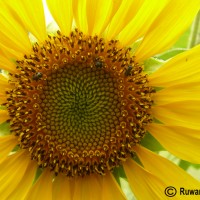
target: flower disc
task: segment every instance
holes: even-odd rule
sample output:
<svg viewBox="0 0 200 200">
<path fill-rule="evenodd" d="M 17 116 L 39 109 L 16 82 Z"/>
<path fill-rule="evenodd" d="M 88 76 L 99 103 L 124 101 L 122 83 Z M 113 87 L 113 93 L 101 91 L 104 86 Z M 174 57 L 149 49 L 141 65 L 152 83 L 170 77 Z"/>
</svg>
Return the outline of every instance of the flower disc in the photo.
<svg viewBox="0 0 200 200">
<path fill-rule="evenodd" d="M 13 89 L 7 92 L 8 96 L 6 105 L 9 111 L 11 127 L 12 132 L 19 138 L 21 148 L 26 149 L 30 152 L 31 158 L 37 161 L 39 166 L 43 168 L 48 167 L 56 172 L 54 174 L 63 173 L 68 176 L 83 176 L 93 173 L 97 173 L 103 175 L 108 171 L 120 165 L 122 161 L 133 155 L 132 147 L 140 141 L 145 133 L 145 126 L 152 120 L 149 111 L 152 103 L 151 96 L 153 89 L 148 86 L 147 76 L 143 72 L 142 66 L 134 62 L 134 57 L 131 56 L 129 48 L 121 48 L 119 42 L 113 40 L 106 42 L 101 38 L 84 35 L 76 29 L 68 36 L 62 35 L 59 31 L 56 36 L 51 36 L 42 44 L 34 43 L 31 55 L 25 55 L 23 60 L 17 60 L 17 74 L 11 74 L 10 82 L 13 86 Z"/>
</svg>

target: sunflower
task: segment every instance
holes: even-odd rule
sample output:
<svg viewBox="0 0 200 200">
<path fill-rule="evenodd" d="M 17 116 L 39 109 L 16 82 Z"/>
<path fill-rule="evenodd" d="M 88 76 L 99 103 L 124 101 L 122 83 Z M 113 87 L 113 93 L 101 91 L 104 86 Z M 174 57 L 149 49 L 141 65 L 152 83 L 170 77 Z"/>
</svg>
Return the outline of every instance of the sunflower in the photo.
<svg viewBox="0 0 200 200">
<path fill-rule="evenodd" d="M 179 158 L 194 163 L 199 163 L 200 153 L 199 141 L 200 107 L 199 83 L 200 67 L 199 46 L 180 54 L 161 65 L 156 71 L 147 74 L 146 64 L 151 57 L 169 48 L 190 25 L 200 6 L 199 1 L 141 0 L 137 1 L 123 0 L 91 0 L 61 1 L 47 0 L 48 8 L 58 26 L 57 30 L 47 31 L 42 0 L 28 1 L 24 0 L 16 1 L 1 1 L 0 18 L 0 67 L 3 71 L 0 75 L 1 96 L 0 119 L 1 126 L 0 149 L 0 199 L 55 200 L 69 199 L 76 200 L 91 200 L 110 199 L 122 200 L 126 198 L 113 172 L 123 171 L 133 192 L 137 199 L 167 199 L 165 188 L 172 186 L 177 189 L 181 187 L 188 189 L 200 188 L 200 183 L 172 162 L 145 147 L 145 139 L 149 134 L 166 149 Z M 178 193 L 174 198 L 181 198 Z"/>
</svg>

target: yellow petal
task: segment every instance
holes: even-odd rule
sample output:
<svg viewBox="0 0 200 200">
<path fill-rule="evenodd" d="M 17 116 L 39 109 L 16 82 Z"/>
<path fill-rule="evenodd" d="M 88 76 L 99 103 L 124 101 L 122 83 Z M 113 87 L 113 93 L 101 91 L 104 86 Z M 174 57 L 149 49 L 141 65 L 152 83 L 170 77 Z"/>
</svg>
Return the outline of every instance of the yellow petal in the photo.
<svg viewBox="0 0 200 200">
<path fill-rule="evenodd" d="M 175 1 L 171 0 L 154 21 L 147 32 L 141 44 L 137 50 L 136 51 L 135 55 L 138 62 L 144 60 L 169 48 L 189 26 L 197 13 L 200 7 L 200 1 L 181 0 L 177 0 Z"/>
<path fill-rule="evenodd" d="M 85 1 L 87 0 L 74 0 L 73 3 L 73 7 L 74 15 L 76 26 L 79 29 L 83 32 L 87 34 L 95 35 L 96 34 L 100 35 L 105 29 L 113 16 L 118 9 L 122 1 L 123 0 L 117 0 L 113 2 L 113 0 L 99 0 L 95 1 L 91 0 Z"/>
<path fill-rule="evenodd" d="M 50 11 L 55 20 L 60 28 L 60 29 L 62 32 L 62 33 L 67 35 L 71 32 L 72 26 L 73 13 L 72 4 L 72 0 L 62 1 L 64 0 L 56 0 L 58 1 L 52 0 L 47 0 L 47 4 Z"/>
<path fill-rule="evenodd" d="M 13 135 L 9 135 L 5 136 L 1 136 L 0 139 L 0 163 L 1 163 L 6 159 L 8 155 L 15 146 L 17 145 L 18 141 L 17 142 L 17 137 L 16 137 Z"/>
<path fill-rule="evenodd" d="M 0 86 L 1 90 L 3 89 L 7 89 L 12 87 L 11 86 L 8 82 L 8 80 L 4 75 L 0 73 Z"/>
<path fill-rule="evenodd" d="M 44 13 L 42 0 L 36 0 L 32 1 L 22 0 L 18 1 L 8 0 L 9 1 L 5 1 L 10 10 L 11 9 L 19 23 L 22 24 L 27 31 L 32 33 L 40 42 L 44 41 L 46 38 L 46 29 Z"/>
<path fill-rule="evenodd" d="M 154 117 L 155 117 L 160 121 L 167 125 L 173 125 L 187 127 L 193 129 L 199 129 L 200 119 L 200 101 L 190 100 L 192 101 L 183 101 L 166 104 L 159 105 L 155 106 L 152 107 L 152 112 Z"/>
<path fill-rule="evenodd" d="M 95 175 L 92 175 L 86 176 L 82 178 L 83 177 L 77 177 L 75 181 L 75 186 L 73 200 L 88 200 L 92 199 L 99 200 L 103 199 L 101 197 L 102 193 L 102 189 L 100 185 L 100 179 L 103 177 L 93 174 Z"/>
<path fill-rule="evenodd" d="M 6 70 L 10 72 L 15 73 L 15 69 L 16 70 L 14 62 L 13 62 L 10 60 L 8 58 L 4 53 L 4 51 L 2 51 L 1 47 L 0 50 L 0 56 L 1 54 L 0 59 L 0 68 L 4 70 Z"/>
<path fill-rule="evenodd" d="M 72 187 L 74 187 L 74 182 L 73 180 L 69 178 L 64 175 L 58 175 L 55 179 L 53 183 L 53 198 L 51 199 L 56 200 L 60 200 L 73 199 L 72 196 L 73 196 Z"/>
<path fill-rule="evenodd" d="M 3 40 L 2 42 L 5 43 L 5 45 L 1 43 L 1 41 L 0 42 L 0 49 L 2 49 L 2 50 L 7 58 L 8 58 L 9 61 L 14 63 L 17 60 L 23 59 L 24 54 L 29 53 L 31 52 L 29 51 L 31 48 L 31 47 L 25 50 L 21 49 L 22 50 L 18 50 L 16 49 L 20 49 L 15 46 L 15 42 L 12 41 L 12 38 L 8 38 L 6 39 L 11 41 L 8 42 L 8 46 L 6 46 L 6 42 L 6 41 Z M 14 70 L 16 70 L 16 65 L 14 65 Z M 14 45 L 11 47 L 9 46 Z M 12 37 L 11 35 L 10 37 Z M 2 69 L 4 69 L 3 67 Z"/>
<path fill-rule="evenodd" d="M 140 8 L 144 2 L 144 0 L 123 0 L 119 8 L 113 17 L 108 27 L 108 31 L 106 33 L 106 37 L 109 41 L 110 40 L 116 37 L 123 29 L 133 18 L 137 13 Z M 124 40 L 122 40 L 124 43 L 125 38 L 121 38 Z"/>
<path fill-rule="evenodd" d="M 17 199 L 15 200 L 20 199 L 24 199 L 28 192 L 32 186 L 33 181 L 35 177 L 37 168 L 38 167 L 37 163 L 31 160 L 30 160 L 27 168 L 24 175 L 21 180 L 19 184 L 18 185 L 17 189 L 14 190 L 8 197 L 8 199 L 12 200 Z M 29 157 L 28 159 L 30 159 Z"/>
<path fill-rule="evenodd" d="M 87 0 L 87 12 L 88 34 L 93 35 L 97 34 L 98 35 L 99 35 L 104 31 L 110 20 L 112 16 L 113 12 L 113 0 Z"/>
<path fill-rule="evenodd" d="M 0 180 L 0 186 L 1 184 L 0 191 L 0 199 L 7 199 L 8 196 L 16 189 L 26 170 L 30 159 L 29 158 L 27 155 L 27 151 L 23 150 L 20 151 L 8 157 L 5 161 L 0 164 L 0 175 L 1 173 Z"/>
<path fill-rule="evenodd" d="M 134 1 L 134 3 L 132 6 L 132 8 L 127 5 L 128 6 L 124 8 L 124 10 L 128 10 L 127 8 L 131 9 L 130 10 L 130 14 L 133 16 L 130 18 L 130 22 L 129 24 L 126 18 L 122 24 L 127 25 L 120 33 L 118 38 L 123 45 L 125 46 L 130 45 L 134 42 L 140 38 L 145 35 L 146 32 L 152 23 L 161 11 L 168 1 L 169 0 L 156 1 L 158 0 L 150 0 L 152 1 L 146 0 L 147 1 L 142 0 L 144 1 Z M 122 18 L 123 14 L 122 12 L 120 17 Z M 117 21 L 116 24 L 118 24 L 119 23 Z"/>
<path fill-rule="evenodd" d="M 162 180 L 163 180 L 167 187 L 168 186 L 172 186 L 176 188 L 178 192 L 176 196 L 180 198 L 179 194 L 180 194 L 178 190 L 182 187 L 188 189 L 200 188 L 200 182 L 195 179 L 188 174 L 182 169 L 173 163 L 166 159 L 150 151 L 143 147 L 138 145 L 134 149 L 136 152 L 145 169 L 149 171 L 151 173 L 155 175 Z M 166 188 L 163 188 L 163 193 L 165 189 Z M 177 146 L 178 148 L 178 143 Z"/>
<path fill-rule="evenodd" d="M 116 13 L 119 8 L 123 2 L 125 0 L 113 0 L 113 13 Z"/>
<path fill-rule="evenodd" d="M 87 34 L 88 32 L 87 16 L 87 1 L 85 0 L 75 0 L 71 1 L 73 2 L 73 9 L 74 17 L 76 25 L 76 27 L 84 33 Z"/>
<path fill-rule="evenodd" d="M 189 50 L 176 56 L 167 62 L 160 68 L 149 76 L 149 81 L 150 85 L 154 86 L 163 87 L 168 87 L 179 84 L 188 83 L 199 82 L 200 70 L 199 64 L 200 62 L 200 55 L 199 57 L 200 51 L 200 44 L 192 49 Z"/>
<path fill-rule="evenodd" d="M 154 103 L 158 105 L 163 104 L 165 104 L 177 101 L 192 100 L 200 100 L 200 82 L 196 82 L 192 83 L 189 83 L 177 85 L 172 86 L 161 90 L 157 92 L 156 93 L 153 97 Z"/>
<path fill-rule="evenodd" d="M 25 199 L 28 200 L 52 200 L 52 173 L 47 169 L 45 169 L 42 173 L 38 180 L 36 182 L 29 191 Z"/>
<path fill-rule="evenodd" d="M 22 55 L 21 54 L 29 52 L 31 48 L 31 44 L 27 33 L 11 14 L 8 9 L 5 5 L 5 1 L 0 1 L 1 10 L 0 11 L 0 28 L 1 26 L 0 33 L 1 37 L 0 44 L 0 49 L 10 58 L 17 58 Z M 11 55 L 14 55 L 14 57 L 11 57 Z M 11 1 L 14 3 L 14 2 L 17 3 L 15 1 Z"/>
<path fill-rule="evenodd" d="M 7 99 L 7 98 L 4 92 L 0 92 L 0 104 L 6 103 Z"/>
<path fill-rule="evenodd" d="M 0 110 L 0 124 L 4 122 L 9 119 L 9 114 L 7 110 Z"/>
<path fill-rule="evenodd" d="M 106 199 L 107 200 L 107 199 L 112 200 L 110 199 L 124 200 L 126 199 L 121 189 L 113 176 L 109 171 L 105 176 L 102 177 L 103 180 L 102 185 L 103 189 L 102 190 L 102 199 Z"/>
<path fill-rule="evenodd" d="M 184 160 L 186 160 L 190 162 L 199 164 L 200 162 L 199 157 L 200 159 L 200 144 L 199 146 L 200 140 L 200 130 L 196 130 L 177 126 L 170 126 L 151 123 L 147 128 L 148 130 L 161 144 L 164 147 L 170 152 L 176 156 Z"/>
<path fill-rule="evenodd" d="M 167 199 L 169 198 L 164 195 L 164 190 L 168 185 L 167 186 L 164 182 L 164 180 L 160 179 L 146 170 L 141 167 L 134 161 L 130 159 L 128 159 L 123 165 L 129 184 L 134 194 L 138 200 L 154 200 L 158 199 L 162 200 Z"/>
</svg>

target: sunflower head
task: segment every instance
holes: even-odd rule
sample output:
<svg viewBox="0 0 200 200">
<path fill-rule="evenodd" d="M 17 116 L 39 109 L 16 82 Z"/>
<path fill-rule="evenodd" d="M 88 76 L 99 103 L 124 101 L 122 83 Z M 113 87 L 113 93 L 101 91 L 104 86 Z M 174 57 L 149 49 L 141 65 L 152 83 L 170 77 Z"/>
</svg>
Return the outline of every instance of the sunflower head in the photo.
<svg viewBox="0 0 200 200">
<path fill-rule="evenodd" d="M 200 189 L 200 184 L 177 166 L 159 155 L 159 151 L 165 149 L 181 159 L 195 163 L 199 163 L 200 152 L 199 139 L 200 109 L 199 80 L 200 46 L 192 49 L 164 62 L 151 57 L 164 51 L 172 46 L 177 39 L 189 26 L 200 7 L 199 1 L 179 0 L 175 1 L 167 0 L 142 0 L 138 1 L 128 0 L 49 0 L 19 1 L 7 0 L 0 2 L 0 66 L 1 70 L 0 77 L 0 127 L 0 186 L 0 199 L 43 200 L 69 199 L 74 200 L 109 200 L 113 199 L 122 200 L 126 199 L 123 193 L 130 189 L 138 199 L 166 199 L 165 190 L 170 185 L 177 189 L 181 187 L 190 188 L 196 186 Z M 46 27 L 44 11 L 45 1 L 53 18 L 56 30 L 50 30 L 51 25 Z M 129 186 L 122 184 L 128 179 Z M 8 127 L 6 134 L 2 129 Z"/>
</svg>

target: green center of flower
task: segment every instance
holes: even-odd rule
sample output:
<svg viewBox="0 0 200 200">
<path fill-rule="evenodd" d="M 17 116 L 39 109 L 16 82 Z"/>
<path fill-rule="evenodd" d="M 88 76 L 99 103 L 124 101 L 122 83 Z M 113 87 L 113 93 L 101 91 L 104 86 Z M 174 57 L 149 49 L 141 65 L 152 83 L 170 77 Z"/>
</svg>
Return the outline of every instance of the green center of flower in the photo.
<svg viewBox="0 0 200 200">
<path fill-rule="evenodd" d="M 8 92 L 7 106 L 10 116 L 11 130 L 19 139 L 21 148 L 26 149 L 30 152 L 31 158 L 37 161 L 39 166 L 43 168 L 48 167 L 56 173 L 54 174 L 62 173 L 70 177 L 77 176 L 84 176 L 93 173 L 97 173 L 103 175 L 108 171 L 118 166 L 129 157 L 134 154 L 132 147 L 141 141 L 145 133 L 145 126 L 152 120 L 149 112 L 152 102 L 151 98 L 152 88 L 148 86 L 147 76 L 142 71 L 142 67 L 136 63 L 130 53 L 130 49 L 120 48 L 119 42 L 114 40 L 106 42 L 101 38 L 83 35 L 83 33 L 76 30 L 68 37 L 63 35 L 59 32 L 54 36 L 50 36 L 42 45 L 34 44 L 32 53 L 29 55 L 25 55 L 23 60 L 17 61 L 17 74 L 10 74 L 10 81 L 14 88 Z"/>
</svg>

